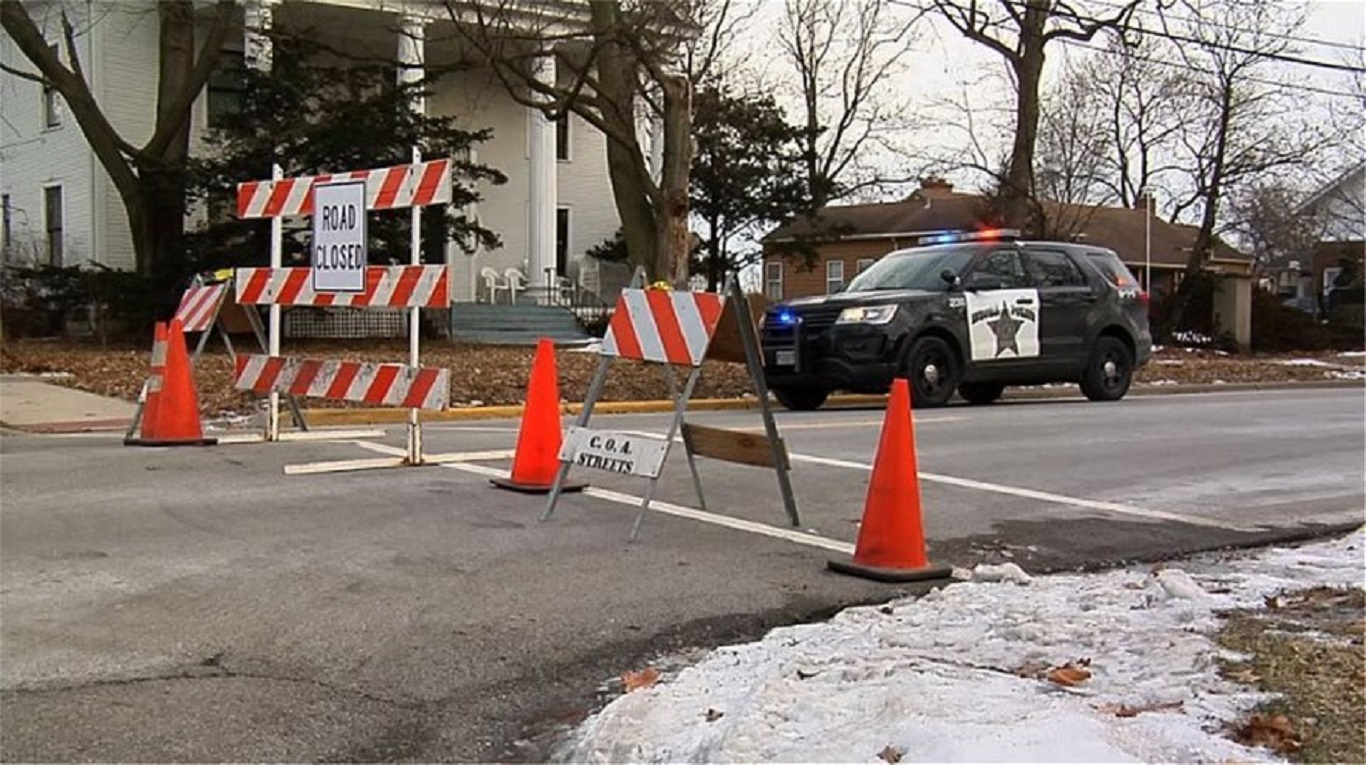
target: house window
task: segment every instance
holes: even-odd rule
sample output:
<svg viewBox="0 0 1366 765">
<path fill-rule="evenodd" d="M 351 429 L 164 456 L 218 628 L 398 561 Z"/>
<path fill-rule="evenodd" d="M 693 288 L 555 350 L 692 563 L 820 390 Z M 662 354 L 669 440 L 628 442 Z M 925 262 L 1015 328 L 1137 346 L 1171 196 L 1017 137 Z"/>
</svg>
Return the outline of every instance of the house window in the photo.
<svg viewBox="0 0 1366 765">
<path fill-rule="evenodd" d="M 61 186 L 52 186 L 44 188 L 44 203 L 46 239 L 48 264 L 60 267 L 63 263 L 63 195 Z"/>
<path fill-rule="evenodd" d="M 221 53 L 207 84 L 207 125 L 212 128 L 222 127 L 225 118 L 241 113 L 245 91 L 245 52 L 225 50 Z"/>
<path fill-rule="evenodd" d="M 783 264 L 777 261 L 765 262 L 765 296 L 772 301 L 783 301 Z"/>
<path fill-rule="evenodd" d="M 43 124 L 45 128 L 56 128 L 62 124 L 62 102 L 58 93 L 51 83 L 45 80 L 42 85 L 42 108 Z M 51 44 L 50 49 L 54 56 L 59 56 L 58 46 Z"/>
<path fill-rule="evenodd" d="M 555 121 L 556 137 L 556 156 L 557 160 L 566 161 L 570 160 L 570 114 L 566 111 Z"/>
<path fill-rule="evenodd" d="M 826 261 L 825 270 L 825 278 L 826 294 L 832 294 L 841 290 L 844 285 L 844 269 L 845 263 L 841 260 Z"/>
<path fill-rule="evenodd" d="M 568 257 L 570 234 L 570 209 L 566 207 L 560 207 L 556 211 L 555 256 L 556 273 L 561 276 L 566 276 L 568 267 Z"/>
<path fill-rule="evenodd" d="M 873 258 L 863 258 L 856 261 L 856 275 L 862 273 L 873 265 L 877 260 Z"/>
</svg>

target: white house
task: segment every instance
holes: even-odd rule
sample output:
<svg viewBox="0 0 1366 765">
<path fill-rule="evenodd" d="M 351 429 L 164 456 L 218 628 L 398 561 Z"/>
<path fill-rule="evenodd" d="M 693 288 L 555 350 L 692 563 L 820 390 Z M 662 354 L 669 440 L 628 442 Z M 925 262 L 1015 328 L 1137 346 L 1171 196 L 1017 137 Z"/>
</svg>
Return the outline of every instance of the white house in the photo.
<svg viewBox="0 0 1366 765">
<path fill-rule="evenodd" d="M 477 213 L 482 223 L 499 234 L 503 247 L 469 256 L 452 243 L 447 246 L 458 301 L 486 297 L 478 275 L 482 269 L 520 269 L 534 288 L 555 277 L 578 277 L 584 251 L 612 235 L 619 225 L 606 170 L 604 136 L 573 116 L 562 125 L 547 121 L 539 111 L 517 104 L 488 69 L 444 76 L 422 107 L 432 113 L 454 116 L 470 128 L 493 128 L 493 138 L 478 147 L 478 160 L 503 172 L 510 179 L 505 185 L 484 187 Z M 4 203 L 3 247 L 6 258 L 70 265 L 90 261 L 127 269 L 135 262 L 128 225 L 118 194 L 59 96 L 33 81 L 0 72 L 0 190 Z M 409 76 L 420 77 L 425 61 L 448 61 L 461 54 L 440 3 L 403 3 L 392 0 L 247 0 L 239 11 L 243 32 L 224 47 L 226 57 L 242 57 L 249 66 L 269 66 L 269 42 L 259 31 L 272 25 L 313 31 L 330 47 L 371 56 L 396 56 Z M 145 142 L 153 129 L 159 25 L 154 0 L 54 0 L 25 4 L 55 45 L 60 38 L 60 11 L 64 9 L 75 24 L 77 48 L 93 94 L 117 131 L 135 145 Z M 212 112 L 232 96 L 231 88 L 212 83 L 193 106 L 194 143 L 209 126 Z M 34 71 L 7 35 L 0 38 L 0 61 L 17 69 Z M 542 58 L 541 76 L 555 77 L 554 59 Z M 335 172 L 362 168 L 331 168 Z"/>
</svg>

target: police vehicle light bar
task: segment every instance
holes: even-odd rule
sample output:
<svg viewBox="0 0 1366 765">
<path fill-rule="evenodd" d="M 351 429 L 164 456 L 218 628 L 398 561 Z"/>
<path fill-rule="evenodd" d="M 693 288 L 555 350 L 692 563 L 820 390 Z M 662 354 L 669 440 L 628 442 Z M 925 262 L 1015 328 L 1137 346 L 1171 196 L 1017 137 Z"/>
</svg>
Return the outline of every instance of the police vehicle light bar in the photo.
<svg viewBox="0 0 1366 765">
<path fill-rule="evenodd" d="M 950 232 L 920 237 L 918 242 L 920 245 L 941 244 L 974 241 L 991 241 L 1016 239 L 1020 237 L 1020 231 L 1015 229 L 992 229 L 988 230 L 967 232 Z"/>
</svg>

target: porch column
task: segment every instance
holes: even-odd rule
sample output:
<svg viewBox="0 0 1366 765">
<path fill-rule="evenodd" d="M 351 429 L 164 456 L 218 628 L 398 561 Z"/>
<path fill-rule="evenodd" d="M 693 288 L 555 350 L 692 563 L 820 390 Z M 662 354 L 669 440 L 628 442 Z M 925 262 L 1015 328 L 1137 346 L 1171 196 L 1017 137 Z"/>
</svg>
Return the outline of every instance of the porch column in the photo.
<svg viewBox="0 0 1366 765">
<path fill-rule="evenodd" d="M 528 272 L 528 296 L 541 303 L 550 302 L 554 279 L 557 275 L 555 258 L 557 188 L 556 130 L 554 125 L 539 108 L 529 107 L 530 154 Z M 553 54 L 544 54 L 533 61 L 533 73 L 538 82 L 553 86 L 556 81 L 556 64 Z M 533 94 L 533 100 L 541 104 L 552 100 L 548 96 Z"/>
<path fill-rule="evenodd" d="M 423 80 L 425 76 L 425 22 L 419 18 L 406 15 L 400 18 L 397 52 L 398 71 L 396 80 L 400 86 L 412 85 Z M 420 114 L 425 114 L 425 96 L 415 95 L 411 102 L 411 109 Z"/>
<path fill-rule="evenodd" d="M 244 9 L 244 62 L 248 68 L 259 71 L 270 71 L 273 63 L 273 46 L 269 34 L 273 25 L 273 7 L 277 0 L 247 0 Z"/>
</svg>

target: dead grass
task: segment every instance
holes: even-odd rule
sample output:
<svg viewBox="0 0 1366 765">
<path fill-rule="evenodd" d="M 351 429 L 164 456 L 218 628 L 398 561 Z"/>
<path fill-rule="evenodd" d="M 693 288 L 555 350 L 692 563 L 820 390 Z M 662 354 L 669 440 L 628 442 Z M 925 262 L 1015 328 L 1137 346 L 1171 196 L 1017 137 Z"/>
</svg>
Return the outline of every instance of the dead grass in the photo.
<svg viewBox="0 0 1366 765">
<path fill-rule="evenodd" d="M 1226 648 L 1250 657 L 1244 662 L 1225 662 L 1221 671 L 1230 679 L 1255 686 L 1279 696 L 1261 707 L 1233 733 L 1248 745 L 1266 745 L 1298 763 L 1366 763 L 1366 649 L 1363 645 L 1363 629 L 1366 625 L 1366 596 L 1361 588 L 1341 589 L 1317 587 L 1269 598 L 1263 609 L 1230 612 L 1216 640 Z"/>
</svg>

